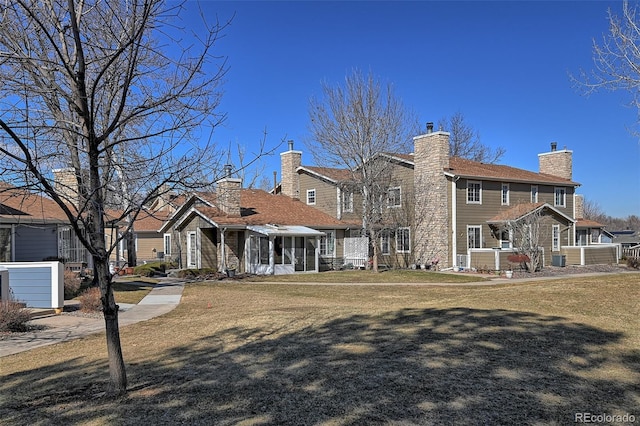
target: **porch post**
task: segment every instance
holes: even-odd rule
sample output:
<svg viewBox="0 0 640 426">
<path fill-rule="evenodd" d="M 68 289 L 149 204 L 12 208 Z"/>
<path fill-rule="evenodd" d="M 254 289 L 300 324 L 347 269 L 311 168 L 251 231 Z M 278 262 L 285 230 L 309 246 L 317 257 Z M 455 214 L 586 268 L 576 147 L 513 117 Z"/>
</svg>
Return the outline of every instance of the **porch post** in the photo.
<svg viewBox="0 0 640 426">
<path fill-rule="evenodd" d="M 226 228 L 222 228 L 220 231 L 221 235 L 221 251 L 220 249 L 221 254 L 220 271 L 218 271 L 223 273 L 226 272 L 226 247 L 225 238 Z"/>
</svg>

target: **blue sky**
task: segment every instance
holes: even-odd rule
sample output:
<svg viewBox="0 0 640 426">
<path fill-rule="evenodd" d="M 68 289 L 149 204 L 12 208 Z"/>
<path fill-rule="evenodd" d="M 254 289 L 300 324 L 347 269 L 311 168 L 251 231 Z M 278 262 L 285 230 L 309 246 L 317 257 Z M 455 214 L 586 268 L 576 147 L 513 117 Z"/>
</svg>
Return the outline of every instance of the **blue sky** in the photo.
<svg viewBox="0 0 640 426">
<path fill-rule="evenodd" d="M 578 192 L 599 204 L 606 214 L 621 217 L 640 213 L 640 144 L 628 129 L 637 122 L 637 111 L 627 106 L 628 98 L 624 92 L 604 92 L 586 97 L 572 86 L 569 74 L 592 68 L 592 40 L 601 38 L 608 28 L 607 9 L 621 10 L 620 2 L 581 2 L 507 1 L 440 2 L 424 1 L 402 2 L 235 2 L 201 1 L 200 5 L 210 21 L 216 15 L 223 20 L 236 15 L 216 50 L 216 54 L 228 56 L 228 67 L 221 109 L 229 115 L 224 125 L 215 131 L 214 138 L 221 147 L 237 144 L 245 145 L 249 153 L 256 150 L 266 128 L 268 146 L 274 146 L 284 139 L 294 139 L 297 149 L 303 150 L 303 164 L 312 165 L 312 157 L 303 144 L 307 136 L 309 97 L 320 94 L 322 80 L 337 85 L 355 68 L 371 72 L 384 82 L 392 82 L 396 93 L 424 124 L 461 111 L 469 125 L 478 130 L 484 144 L 504 147 L 507 152 L 500 163 L 534 171 L 538 169 L 538 154 L 549 150 L 550 142 L 557 141 L 558 147 L 573 150 L 574 180 L 582 184 Z M 286 150 L 284 144 L 275 155 L 263 159 L 265 177 L 272 181 L 273 171 L 280 171 L 280 152 Z M 197 12 L 198 2 L 188 2 L 184 20 Z"/>
</svg>

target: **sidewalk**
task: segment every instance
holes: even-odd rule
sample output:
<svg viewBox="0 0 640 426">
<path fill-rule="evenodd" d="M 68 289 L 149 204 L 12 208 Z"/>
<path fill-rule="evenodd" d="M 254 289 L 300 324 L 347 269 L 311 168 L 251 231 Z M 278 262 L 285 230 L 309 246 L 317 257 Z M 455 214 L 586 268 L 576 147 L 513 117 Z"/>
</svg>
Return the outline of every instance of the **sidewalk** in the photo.
<svg viewBox="0 0 640 426">
<path fill-rule="evenodd" d="M 0 357 L 11 355 L 39 347 L 79 338 L 91 334 L 104 332 L 104 319 L 50 313 L 40 316 L 29 322 L 39 328 L 25 333 L 19 333 L 7 336 L 0 340 Z M 160 283 L 146 296 L 137 304 L 120 304 L 119 323 L 120 327 L 150 319 L 162 315 L 171 311 L 179 304 L 184 286 L 184 282 L 167 280 Z"/>
</svg>

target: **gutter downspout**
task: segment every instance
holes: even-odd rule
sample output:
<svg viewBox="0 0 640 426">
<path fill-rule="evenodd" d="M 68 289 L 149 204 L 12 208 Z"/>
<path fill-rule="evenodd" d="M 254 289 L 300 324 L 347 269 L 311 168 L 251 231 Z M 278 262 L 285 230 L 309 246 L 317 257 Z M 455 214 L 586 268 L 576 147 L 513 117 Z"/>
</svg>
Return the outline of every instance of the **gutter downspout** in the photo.
<svg viewBox="0 0 640 426">
<path fill-rule="evenodd" d="M 452 245 L 452 266 L 456 267 L 461 265 L 457 265 L 457 196 L 456 185 L 459 178 L 457 176 L 453 178 L 451 187 L 452 189 Z M 464 265 L 465 268 L 467 265 Z"/>
</svg>

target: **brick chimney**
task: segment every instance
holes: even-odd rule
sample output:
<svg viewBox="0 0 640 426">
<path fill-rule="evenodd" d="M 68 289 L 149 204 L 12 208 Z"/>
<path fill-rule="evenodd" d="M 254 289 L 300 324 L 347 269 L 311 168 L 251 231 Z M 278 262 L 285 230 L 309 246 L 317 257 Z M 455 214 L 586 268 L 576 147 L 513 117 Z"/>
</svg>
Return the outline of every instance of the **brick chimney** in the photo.
<svg viewBox="0 0 640 426">
<path fill-rule="evenodd" d="M 228 164 L 224 166 L 224 177 L 216 182 L 217 184 L 217 207 L 229 216 L 240 216 L 241 211 L 240 200 L 242 184 L 242 180 L 238 178 L 233 178 L 231 172 L 232 166 Z"/>
<path fill-rule="evenodd" d="M 433 132 L 433 123 L 427 123 L 427 133 L 414 137 L 414 170 L 415 206 L 414 254 L 417 260 L 428 262 L 435 258 L 439 258 L 439 266 L 444 267 L 450 266 L 449 234 L 448 182 L 444 172 L 449 166 L 449 147 L 450 133 L 442 131 Z"/>
<path fill-rule="evenodd" d="M 295 199 L 299 199 L 299 177 L 296 171 L 301 165 L 301 161 L 302 151 L 295 151 L 293 147 L 293 142 L 291 139 L 288 143 L 288 151 L 281 153 L 281 193 Z"/>
<path fill-rule="evenodd" d="M 545 174 L 556 176 L 569 180 L 572 180 L 572 151 L 565 148 L 561 150 L 557 150 L 557 142 L 551 142 L 551 152 L 538 154 L 539 162 L 539 172 Z"/>
</svg>

